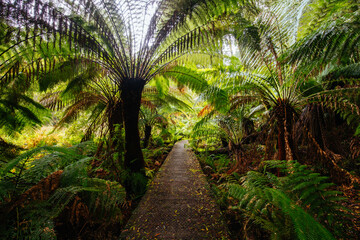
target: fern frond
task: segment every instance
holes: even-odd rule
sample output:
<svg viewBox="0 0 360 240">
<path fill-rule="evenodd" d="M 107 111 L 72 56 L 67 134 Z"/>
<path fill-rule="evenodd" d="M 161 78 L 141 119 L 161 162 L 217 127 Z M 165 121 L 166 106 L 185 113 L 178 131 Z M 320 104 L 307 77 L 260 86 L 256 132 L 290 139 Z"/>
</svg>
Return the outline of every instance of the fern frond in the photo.
<svg viewBox="0 0 360 240">
<path fill-rule="evenodd" d="M 339 217 L 343 216 L 343 212 L 338 210 L 342 208 L 339 202 L 342 198 L 338 196 L 339 192 L 327 190 L 334 184 L 325 182 L 328 178 L 313 172 L 306 166 L 293 161 L 267 161 L 265 165 L 265 173 L 249 171 L 246 176 L 242 179 L 241 184 L 228 184 L 227 187 L 230 195 L 239 200 L 239 204 L 235 208 L 243 211 L 251 218 L 273 234 L 280 235 L 288 238 L 292 236 L 301 239 L 334 239 L 333 235 L 328 231 L 335 227 L 327 222 L 330 213 L 332 219 L 339 219 L 336 221 L 341 221 Z M 271 169 L 277 169 L 286 174 L 282 177 L 278 177 L 268 171 Z"/>
</svg>

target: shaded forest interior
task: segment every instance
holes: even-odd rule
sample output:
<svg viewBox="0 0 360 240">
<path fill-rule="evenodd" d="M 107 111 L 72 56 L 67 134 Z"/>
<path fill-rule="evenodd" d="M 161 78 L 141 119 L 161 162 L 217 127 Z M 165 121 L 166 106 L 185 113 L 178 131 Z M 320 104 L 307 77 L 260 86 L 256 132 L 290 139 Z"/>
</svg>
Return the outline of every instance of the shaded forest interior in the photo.
<svg viewBox="0 0 360 240">
<path fill-rule="evenodd" d="M 145 1 L 105 0 L 0 0 L 0 239 L 118 239 L 137 205 L 152 184 L 155 176 L 175 143 L 185 139 L 197 158 L 209 184 L 209 189 L 230 232 L 220 237 L 234 239 L 360 239 L 360 90 L 360 4 L 358 0 L 167 0 Z"/>
</svg>

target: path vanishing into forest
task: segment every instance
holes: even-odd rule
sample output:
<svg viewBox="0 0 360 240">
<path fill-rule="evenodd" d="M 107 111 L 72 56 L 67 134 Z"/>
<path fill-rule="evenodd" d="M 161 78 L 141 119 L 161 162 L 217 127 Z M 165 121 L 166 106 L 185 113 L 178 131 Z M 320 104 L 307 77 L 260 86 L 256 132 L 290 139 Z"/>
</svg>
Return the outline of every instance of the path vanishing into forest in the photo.
<svg viewBox="0 0 360 240">
<path fill-rule="evenodd" d="M 228 239 L 226 227 L 222 219 L 219 208 L 211 197 L 208 184 L 197 160 L 193 152 L 185 147 L 186 141 L 185 140 L 176 143 L 154 180 L 151 186 L 140 202 L 122 233 L 121 239 Z"/>
</svg>

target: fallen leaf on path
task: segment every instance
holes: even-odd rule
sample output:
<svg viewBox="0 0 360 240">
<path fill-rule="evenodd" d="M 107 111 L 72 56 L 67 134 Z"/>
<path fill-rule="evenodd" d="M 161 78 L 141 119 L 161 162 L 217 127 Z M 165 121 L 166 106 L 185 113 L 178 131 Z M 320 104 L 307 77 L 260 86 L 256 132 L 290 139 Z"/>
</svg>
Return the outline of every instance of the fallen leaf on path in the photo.
<svg viewBox="0 0 360 240">
<path fill-rule="evenodd" d="M 200 172 L 200 170 L 198 169 L 189 169 L 191 172 L 196 173 L 196 172 Z"/>
</svg>

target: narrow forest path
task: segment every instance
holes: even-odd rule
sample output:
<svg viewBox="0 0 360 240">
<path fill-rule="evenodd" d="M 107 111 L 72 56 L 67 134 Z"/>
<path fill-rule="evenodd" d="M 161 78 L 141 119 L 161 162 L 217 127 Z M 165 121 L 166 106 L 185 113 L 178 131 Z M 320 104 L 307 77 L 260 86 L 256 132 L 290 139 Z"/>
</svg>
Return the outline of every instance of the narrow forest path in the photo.
<svg viewBox="0 0 360 240">
<path fill-rule="evenodd" d="M 175 144 L 149 189 L 142 199 L 121 235 L 121 239 L 227 239 L 227 232 L 221 216 L 220 211 L 210 195 L 208 184 L 197 160 L 195 156 L 191 150 L 185 148 L 186 141 L 180 141 Z"/>
</svg>

